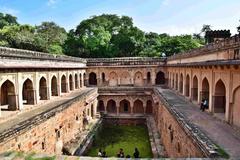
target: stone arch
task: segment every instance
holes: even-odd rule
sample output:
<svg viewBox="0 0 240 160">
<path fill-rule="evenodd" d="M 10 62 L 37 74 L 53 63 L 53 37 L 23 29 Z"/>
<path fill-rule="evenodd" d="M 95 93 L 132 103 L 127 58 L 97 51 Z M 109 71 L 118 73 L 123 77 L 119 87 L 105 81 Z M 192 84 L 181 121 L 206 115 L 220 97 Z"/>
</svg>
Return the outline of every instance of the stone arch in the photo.
<svg viewBox="0 0 240 160">
<path fill-rule="evenodd" d="M 115 103 L 115 101 L 111 99 L 111 101 L 110 99 L 107 103 L 107 112 L 110 113 L 117 113 L 116 101 Z"/>
<path fill-rule="evenodd" d="M 71 92 L 74 88 L 73 82 L 73 78 L 71 74 L 69 76 L 69 88 Z"/>
<path fill-rule="evenodd" d="M 218 80 L 215 86 L 214 99 L 214 112 L 217 113 L 225 113 L 226 109 L 226 89 L 225 85 L 221 79 L 219 80 Z"/>
<path fill-rule="evenodd" d="M 183 93 L 183 74 L 181 72 L 180 76 L 180 80 L 179 89 L 180 93 L 184 94 Z"/>
<path fill-rule="evenodd" d="M 76 89 L 80 88 L 78 86 L 78 76 L 79 75 L 75 74 L 75 89 Z"/>
<path fill-rule="evenodd" d="M 178 73 L 176 73 L 176 76 L 175 74 L 176 78 L 175 85 L 175 89 L 178 90 Z"/>
<path fill-rule="evenodd" d="M 79 75 L 80 87 L 81 89 L 82 87 L 82 74 L 80 73 Z"/>
<path fill-rule="evenodd" d="M 239 117 L 240 109 L 240 104 L 239 106 L 240 102 L 240 97 L 239 99 L 240 95 L 240 86 L 236 88 L 233 93 L 233 99 L 232 108 L 233 124 L 234 125 L 238 127 L 240 127 L 240 115 Z"/>
<path fill-rule="evenodd" d="M 187 73 L 186 77 L 185 86 L 185 96 L 188 97 L 190 96 L 190 77 Z"/>
<path fill-rule="evenodd" d="M 128 100 L 124 99 L 125 100 L 120 101 L 120 104 L 119 113 L 131 113 L 130 102 Z"/>
<path fill-rule="evenodd" d="M 101 76 L 102 78 L 102 83 L 106 82 L 105 81 L 105 73 L 103 71 Z"/>
<path fill-rule="evenodd" d="M 28 78 L 24 81 L 23 86 L 22 92 L 23 102 L 25 104 L 35 104 L 35 98 L 34 93 L 35 95 L 33 88 L 33 82 L 29 79 Z"/>
<path fill-rule="evenodd" d="M 48 94 L 47 87 L 47 82 L 45 77 L 41 77 L 40 81 L 39 82 L 39 92 L 40 100 L 47 100 L 48 99 L 48 95 L 46 94 Z"/>
<path fill-rule="evenodd" d="M 14 84 L 9 80 L 7 80 L 1 85 L 0 102 L 1 104 L 0 105 L 7 105 L 7 109 L 10 110 L 17 110 L 17 105 L 16 101 L 15 88 Z"/>
<path fill-rule="evenodd" d="M 150 84 L 151 84 L 151 72 L 147 72 L 147 83 Z"/>
<path fill-rule="evenodd" d="M 86 73 L 83 73 L 83 81 L 85 87 L 86 85 Z"/>
<path fill-rule="evenodd" d="M 105 111 L 105 108 L 103 100 L 99 100 L 98 103 L 97 110 L 98 112 L 102 112 Z"/>
<path fill-rule="evenodd" d="M 118 76 L 115 72 L 111 72 L 109 75 L 109 86 L 117 86 L 118 84 Z"/>
<path fill-rule="evenodd" d="M 142 113 L 143 115 L 144 111 L 143 102 L 141 100 L 137 100 L 134 102 L 133 109 L 133 113 Z"/>
<path fill-rule="evenodd" d="M 158 85 L 165 84 L 165 74 L 161 71 L 159 71 L 156 75 L 155 84 Z"/>
<path fill-rule="evenodd" d="M 92 72 L 89 74 L 89 85 L 97 85 L 97 77 L 96 73 Z"/>
<path fill-rule="evenodd" d="M 209 103 L 209 83 L 207 78 L 205 77 L 202 82 L 202 87 L 201 96 L 201 100 L 202 100 L 206 99 Z"/>
<path fill-rule="evenodd" d="M 123 72 L 121 75 L 120 80 L 120 84 L 123 85 L 130 85 L 131 83 L 131 77 L 129 73 L 130 72 Z"/>
<path fill-rule="evenodd" d="M 152 114 L 153 112 L 153 110 L 152 101 L 150 100 L 147 101 L 146 110 L 146 114 Z"/>
<path fill-rule="evenodd" d="M 144 84 L 143 77 L 142 73 L 138 71 L 138 72 L 135 73 L 134 80 L 134 84 L 137 86 L 143 86 Z"/>
<path fill-rule="evenodd" d="M 58 96 L 58 85 L 56 76 L 53 76 L 51 80 L 51 95 L 54 96 Z"/>
<path fill-rule="evenodd" d="M 67 80 L 65 75 L 62 75 L 61 80 L 61 93 L 67 93 Z"/>
<path fill-rule="evenodd" d="M 192 90 L 192 99 L 195 101 L 199 100 L 198 99 L 198 80 L 197 76 L 194 76 L 193 78 L 193 82 L 192 85 L 193 83 Z"/>
</svg>

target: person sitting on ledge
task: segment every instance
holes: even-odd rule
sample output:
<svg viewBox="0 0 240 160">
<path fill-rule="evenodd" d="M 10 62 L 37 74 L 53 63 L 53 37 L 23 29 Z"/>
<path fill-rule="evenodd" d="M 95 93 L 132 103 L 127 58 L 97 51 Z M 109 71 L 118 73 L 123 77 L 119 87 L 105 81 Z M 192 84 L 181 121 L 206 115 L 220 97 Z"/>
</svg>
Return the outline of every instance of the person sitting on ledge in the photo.
<svg viewBox="0 0 240 160">
<path fill-rule="evenodd" d="M 102 156 L 103 157 L 107 157 L 106 152 L 107 151 L 103 151 Z"/>
<path fill-rule="evenodd" d="M 102 157 L 102 152 L 100 148 L 98 152 L 98 157 Z"/>
<path fill-rule="evenodd" d="M 120 150 L 118 154 L 117 153 L 117 157 L 122 158 L 124 158 L 124 153 L 122 148 L 120 148 Z"/>
<path fill-rule="evenodd" d="M 137 148 L 135 148 L 135 150 L 134 155 L 133 153 L 134 158 L 139 158 L 139 152 Z"/>
</svg>

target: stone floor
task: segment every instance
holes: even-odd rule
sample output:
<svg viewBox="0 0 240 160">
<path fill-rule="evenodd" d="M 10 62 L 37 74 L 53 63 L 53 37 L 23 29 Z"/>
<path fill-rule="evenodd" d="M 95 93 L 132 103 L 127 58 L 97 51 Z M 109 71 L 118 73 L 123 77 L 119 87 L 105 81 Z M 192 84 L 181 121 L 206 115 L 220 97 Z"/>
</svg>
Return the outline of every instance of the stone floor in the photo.
<svg viewBox="0 0 240 160">
<path fill-rule="evenodd" d="M 198 106 L 188 101 L 182 96 L 179 95 L 173 91 L 169 89 L 158 88 L 158 89 L 167 101 L 177 110 L 187 117 L 191 123 L 195 124 L 197 126 L 211 139 L 222 148 L 229 154 L 231 158 L 238 159 L 240 156 L 240 136 L 238 132 L 229 125 L 226 123 L 216 118 L 215 118 L 211 115 L 209 113 L 200 111 Z"/>
<path fill-rule="evenodd" d="M 6 116 L 4 120 L 0 121 L 0 133 L 26 120 L 39 114 L 40 113 L 50 109 L 65 102 L 82 94 L 82 95 L 88 91 L 92 89 L 91 88 L 87 88 L 82 90 L 77 90 L 73 91 L 70 93 L 63 96 L 54 98 L 50 100 L 45 103 L 40 104 L 36 105 L 33 107 L 27 108 L 24 110 L 20 112 L 13 113 L 10 117 L 6 118 Z"/>
</svg>

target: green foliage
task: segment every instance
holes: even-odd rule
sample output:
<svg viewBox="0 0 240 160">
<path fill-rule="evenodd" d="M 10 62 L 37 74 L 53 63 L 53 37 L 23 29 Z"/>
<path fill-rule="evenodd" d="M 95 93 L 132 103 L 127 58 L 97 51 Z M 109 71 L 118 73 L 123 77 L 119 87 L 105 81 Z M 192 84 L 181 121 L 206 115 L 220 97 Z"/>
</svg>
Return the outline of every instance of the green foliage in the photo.
<svg viewBox="0 0 240 160">
<path fill-rule="evenodd" d="M 17 18 L 9 14 L 4 14 L 0 12 L 0 29 L 1 29 L 5 26 L 13 25 L 17 25 L 18 24 L 17 19 Z"/>
<path fill-rule="evenodd" d="M 198 33 L 193 36 L 189 35 L 174 36 L 170 36 L 166 34 L 149 33 L 145 33 L 141 30 L 133 25 L 133 19 L 127 16 L 120 16 L 109 14 L 105 14 L 98 16 L 94 16 L 81 22 L 76 28 L 71 30 L 67 33 L 65 29 L 52 22 L 42 22 L 42 24 L 37 26 L 21 25 L 17 23 L 17 18 L 9 14 L 3 15 L 5 14 L 0 13 L 0 46 L 31 50 L 44 52 L 48 52 L 54 54 L 66 54 L 72 56 L 87 58 L 92 58 L 96 57 L 100 58 L 105 57 L 111 58 L 112 57 L 133 57 L 137 56 L 158 57 L 168 56 L 199 47 L 204 44 L 203 38 Z M 211 28 L 209 25 L 204 25 L 202 30 L 205 31 Z"/>
<path fill-rule="evenodd" d="M 102 151 L 106 151 L 108 157 L 116 157 L 117 154 L 120 148 L 123 148 L 125 155 L 125 156 L 129 154 L 131 156 L 133 156 L 134 151 L 135 147 L 137 147 L 140 153 L 140 157 L 145 158 L 152 158 L 151 146 L 150 145 L 148 133 L 147 128 L 144 126 L 104 126 L 95 140 L 93 145 L 92 147 L 87 154 L 88 156 L 97 157 L 97 155 L 98 151 L 101 147 Z"/>
</svg>

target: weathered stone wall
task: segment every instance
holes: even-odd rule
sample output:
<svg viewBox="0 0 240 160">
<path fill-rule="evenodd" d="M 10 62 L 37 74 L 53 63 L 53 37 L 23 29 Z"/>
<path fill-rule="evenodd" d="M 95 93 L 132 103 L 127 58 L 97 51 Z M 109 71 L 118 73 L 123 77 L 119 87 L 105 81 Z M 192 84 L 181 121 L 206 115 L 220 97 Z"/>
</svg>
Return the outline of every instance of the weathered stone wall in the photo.
<svg viewBox="0 0 240 160">
<path fill-rule="evenodd" d="M 157 124 L 161 137 L 163 145 L 166 150 L 168 157 L 173 158 L 177 158 L 196 157 L 204 157 L 203 153 L 202 152 L 194 143 L 192 139 L 183 129 L 176 120 L 174 116 L 170 113 L 169 112 L 164 105 L 158 105 L 160 106 L 154 108 L 154 112 L 155 120 Z"/>
<path fill-rule="evenodd" d="M 68 102 L 61 104 L 47 112 L 41 113 L 34 117 L 0 134 L 0 152 L 13 151 L 35 152 L 40 153 L 61 154 L 62 150 L 62 146 L 66 143 L 75 138 L 75 135 L 84 130 L 83 119 L 86 115 L 89 119 L 94 118 L 96 112 L 97 96 L 97 90 L 94 89 L 89 91 L 85 94 L 70 100 Z"/>
</svg>

